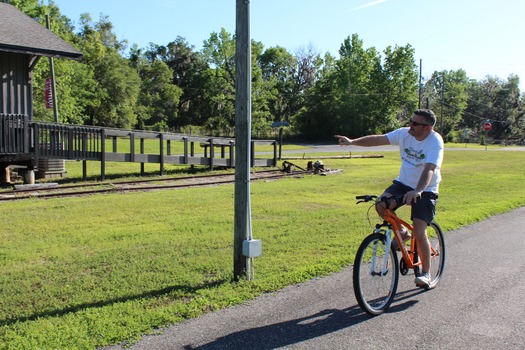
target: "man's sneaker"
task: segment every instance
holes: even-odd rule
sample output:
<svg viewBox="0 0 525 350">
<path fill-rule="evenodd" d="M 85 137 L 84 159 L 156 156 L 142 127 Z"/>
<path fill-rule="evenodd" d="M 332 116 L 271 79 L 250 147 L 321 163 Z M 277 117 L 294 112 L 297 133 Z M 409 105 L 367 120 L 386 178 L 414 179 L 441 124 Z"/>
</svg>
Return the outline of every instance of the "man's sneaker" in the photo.
<svg viewBox="0 0 525 350">
<path fill-rule="evenodd" d="M 422 273 L 421 275 L 415 278 L 415 284 L 419 287 L 423 287 L 428 288 L 430 287 L 431 277 L 429 273 Z"/>
<path fill-rule="evenodd" d="M 400 233 L 403 241 L 404 242 L 408 241 L 411 237 L 411 235 L 410 235 L 405 227 L 402 227 L 402 229 Z M 394 251 L 400 251 L 397 240 L 394 237 L 394 239 L 392 242 L 392 249 L 394 249 Z"/>
</svg>

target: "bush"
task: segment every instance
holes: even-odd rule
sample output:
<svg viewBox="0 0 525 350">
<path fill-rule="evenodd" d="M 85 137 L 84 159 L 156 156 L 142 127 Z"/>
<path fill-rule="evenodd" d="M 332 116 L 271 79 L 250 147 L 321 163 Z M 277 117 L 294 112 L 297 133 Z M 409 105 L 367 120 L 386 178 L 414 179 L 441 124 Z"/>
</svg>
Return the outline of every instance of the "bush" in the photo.
<svg viewBox="0 0 525 350">
<path fill-rule="evenodd" d="M 451 131 L 444 137 L 444 141 L 446 142 L 455 143 L 459 143 L 463 142 L 463 135 L 462 131 Z"/>
</svg>

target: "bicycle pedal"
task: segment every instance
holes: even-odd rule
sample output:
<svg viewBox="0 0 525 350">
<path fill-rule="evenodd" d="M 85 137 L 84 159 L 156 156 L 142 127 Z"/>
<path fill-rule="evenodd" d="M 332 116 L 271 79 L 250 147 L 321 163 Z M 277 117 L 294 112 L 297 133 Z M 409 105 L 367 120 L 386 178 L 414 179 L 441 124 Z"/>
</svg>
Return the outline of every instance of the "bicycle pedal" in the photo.
<svg viewBox="0 0 525 350">
<path fill-rule="evenodd" d="M 408 272 L 408 268 L 406 263 L 403 257 L 401 257 L 400 260 L 399 266 L 401 275 L 405 276 Z"/>
</svg>

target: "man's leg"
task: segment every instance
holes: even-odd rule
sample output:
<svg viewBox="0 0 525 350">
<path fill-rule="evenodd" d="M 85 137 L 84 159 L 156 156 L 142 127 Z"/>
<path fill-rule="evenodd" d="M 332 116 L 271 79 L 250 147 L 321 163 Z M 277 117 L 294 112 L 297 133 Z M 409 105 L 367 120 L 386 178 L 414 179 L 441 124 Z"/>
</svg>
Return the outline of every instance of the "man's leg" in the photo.
<svg viewBox="0 0 525 350">
<path fill-rule="evenodd" d="M 430 243 L 428 239 L 426 230 L 429 224 L 434 218 L 437 199 L 437 195 L 429 192 L 423 192 L 422 196 L 417 202 L 412 204 L 412 217 L 414 229 L 414 233 L 417 241 L 417 245 L 418 253 L 422 262 L 422 273 L 429 273 L 431 265 L 431 258 Z"/>
<path fill-rule="evenodd" d="M 422 273 L 429 273 L 431 264 L 431 258 L 430 243 L 427 236 L 426 230 L 428 225 L 425 221 L 420 219 L 414 218 L 413 223 L 414 228 L 413 232 L 416 238 L 417 246 L 417 250 L 421 260 L 422 260 Z"/>
<path fill-rule="evenodd" d="M 387 203 L 384 202 L 379 200 L 379 199 L 384 198 L 388 198 L 392 196 L 392 194 L 385 192 L 378 198 L 378 199 L 375 206 L 376 210 L 380 217 L 384 219 L 384 214 Z M 395 209 L 397 205 L 395 201 L 391 201 L 390 204 L 390 209 Z"/>
<path fill-rule="evenodd" d="M 376 210 L 382 219 L 384 216 L 384 212 L 387 204 L 380 199 L 383 198 L 389 198 L 393 196 L 395 197 L 402 196 L 407 192 L 413 188 L 408 187 L 397 181 L 393 181 L 392 185 L 387 188 L 382 195 L 378 197 L 378 200 L 376 204 Z M 389 204 L 389 209 L 395 210 L 397 208 L 403 205 L 403 203 L 398 203 L 393 199 Z"/>
</svg>

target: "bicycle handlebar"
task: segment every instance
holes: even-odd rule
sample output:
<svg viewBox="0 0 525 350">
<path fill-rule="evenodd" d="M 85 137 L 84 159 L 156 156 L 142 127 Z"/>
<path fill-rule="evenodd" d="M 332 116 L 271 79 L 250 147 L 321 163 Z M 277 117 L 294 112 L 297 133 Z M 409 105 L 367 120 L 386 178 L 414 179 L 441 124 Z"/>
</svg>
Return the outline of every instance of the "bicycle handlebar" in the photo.
<svg viewBox="0 0 525 350">
<path fill-rule="evenodd" d="M 362 195 L 360 196 L 356 196 L 356 199 L 359 201 L 355 204 L 363 203 L 364 202 L 368 202 L 376 199 L 378 197 L 375 195 Z"/>
<path fill-rule="evenodd" d="M 369 202 L 378 198 L 380 198 L 380 201 L 388 204 L 393 200 L 397 202 L 398 202 L 402 201 L 404 196 L 402 195 L 398 196 L 384 197 L 379 197 L 375 195 L 359 195 L 361 196 L 356 196 L 357 201 L 358 200 L 356 204 L 362 203 L 365 202 Z"/>
</svg>

